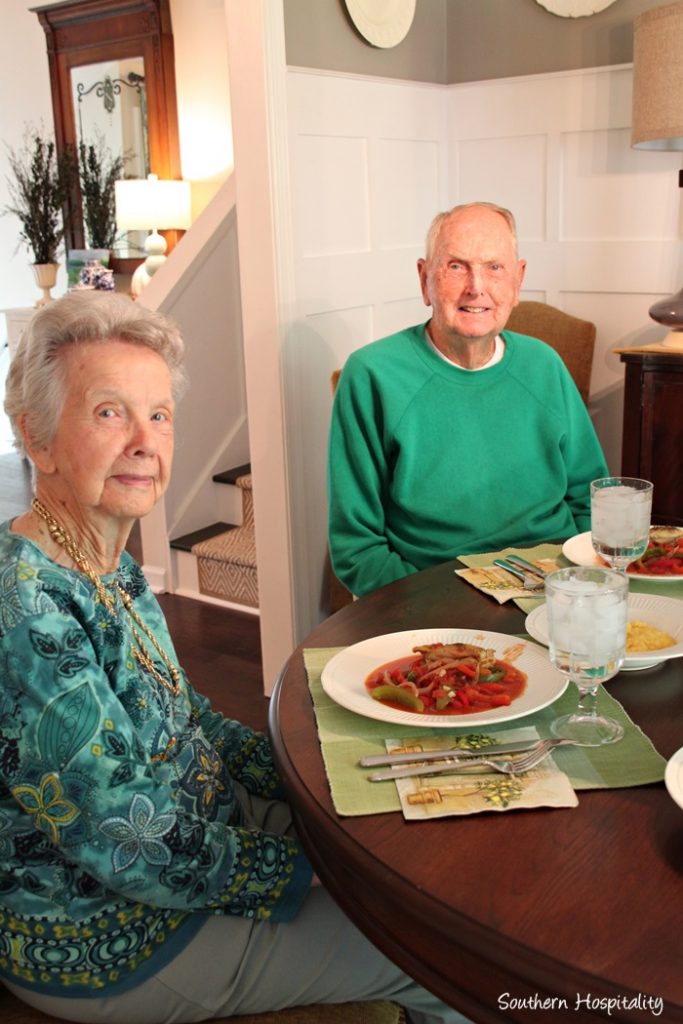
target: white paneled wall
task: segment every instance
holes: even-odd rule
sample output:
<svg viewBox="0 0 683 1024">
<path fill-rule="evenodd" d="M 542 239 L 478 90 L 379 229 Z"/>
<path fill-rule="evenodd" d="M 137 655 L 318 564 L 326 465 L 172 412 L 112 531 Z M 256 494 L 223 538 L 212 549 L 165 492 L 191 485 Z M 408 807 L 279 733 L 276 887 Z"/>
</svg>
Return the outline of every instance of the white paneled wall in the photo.
<svg viewBox="0 0 683 1024">
<path fill-rule="evenodd" d="M 664 332 L 650 320 L 646 311 L 656 298 L 677 289 L 681 254 L 677 176 L 680 157 L 672 153 L 648 153 L 630 148 L 632 67 L 623 66 L 459 86 L 449 91 L 449 190 L 454 203 L 487 197 L 511 208 L 517 217 L 521 255 L 529 261 L 523 297 L 544 299 L 575 315 L 594 321 L 598 329 L 591 393 L 591 412 L 612 470 L 620 469 L 623 386 L 623 366 L 611 349 L 658 339 Z"/>
<path fill-rule="evenodd" d="M 292 450 L 303 454 L 290 466 L 297 586 L 307 588 L 313 604 L 320 591 L 326 540 L 325 464 L 330 405 L 329 375 L 356 347 L 429 316 L 421 300 L 415 266 L 432 215 L 457 203 L 485 199 L 510 207 L 518 218 L 520 254 L 529 262 L 523 297 L 544 300 L 596 323 L 598 334 L 590 408 L 612 470 L 620 468 L 623 369 L 612 348 L 655 341 L 664 333 L 646 314 L 654 299 L 678 289 L 683 268 L 679 230 L 678 155 L 635 151 L 630 148 L 631 68 L 626 66 L 444 87 L 341 76 L 291 69 L 287 75 L 295 305 L 284 348 L 287 428 Z"/>
<path fill-rule="evenodd" d="M 294 554 L 294 584 L 300 594 L 304 630 L 319 621 L 317 602 L 321 592 L 326 542 L 325 470 L 327 437 L 331 400 L 329 377 L 355 348 L 422 318 L 426 312 L 420 297 L 415 264 L 422 252 L 425 233 L 433 214 L 448 202 L 448 172 L 446 128 L 446 91 L 435 86 L 292 71 L 288 75 L 289 138 L 296 312 L 286 336 L 283 353 Z"/>
</svg>

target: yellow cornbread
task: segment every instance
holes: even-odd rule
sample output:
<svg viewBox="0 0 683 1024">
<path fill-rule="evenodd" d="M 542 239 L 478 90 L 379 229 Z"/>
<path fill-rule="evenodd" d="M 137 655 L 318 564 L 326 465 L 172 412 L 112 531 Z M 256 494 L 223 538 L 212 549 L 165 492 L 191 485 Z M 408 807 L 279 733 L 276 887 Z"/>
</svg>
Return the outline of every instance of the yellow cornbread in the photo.
<svg viewBox="0 0 683 1024">
<path fill-rule="evenodd" d="M 626 649 L 628 653 L 661 649 L 673 645 L 676 641 L 671 635 L 649 624 L 635 620 L 627 623 L 627 636 Z"/>
</svg>

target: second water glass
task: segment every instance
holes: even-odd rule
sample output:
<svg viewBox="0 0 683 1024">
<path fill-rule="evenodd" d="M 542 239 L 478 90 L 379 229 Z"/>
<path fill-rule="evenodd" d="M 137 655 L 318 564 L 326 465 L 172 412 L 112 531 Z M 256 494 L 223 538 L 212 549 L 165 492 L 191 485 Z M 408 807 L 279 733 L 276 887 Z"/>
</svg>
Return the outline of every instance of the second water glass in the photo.
<svg viewBox="0 0 683 1024">
<path fill-rule="evenodd" d="M 625 573 L 628 564 L 642 556 L 648 545 L 651 515 L 653 484 L 646 480 L 624 477 L 606 477 L 591 482 L 591 538 L 593 547 L 600 557 L 613 568 Z"/>
</svg>

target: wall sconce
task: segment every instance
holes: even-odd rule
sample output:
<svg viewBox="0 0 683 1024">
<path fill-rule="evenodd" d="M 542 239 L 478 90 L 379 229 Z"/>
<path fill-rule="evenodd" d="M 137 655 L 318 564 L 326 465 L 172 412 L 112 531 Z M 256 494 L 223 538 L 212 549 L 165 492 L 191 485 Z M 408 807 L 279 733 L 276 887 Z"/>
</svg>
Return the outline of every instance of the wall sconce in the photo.
<svg viewBox="0 0 683 1024">
<path fill-rule="evenodd" d="M 153 275 L 166 260 L 167 241 L 159 233 L 159 229 L 188 229 L 191 223 L 191 187 L 189 182 L 176 180 L 159 180 L 156 174 L 151 174 L 145 179 L 126 179 L 115 182 L 116 221 L 118 229 L 123 231 L 140 230 L 150 231 L 145 242 L 146 258 L 134 272 L 131 284 L 131 293 L 136 299 Z"/>
<path fill-rule="evenodd" d="M 683 151 L 683 2 L 679 1 L 643 12 L 634 21 L 633 109 L 632 128 L 632 146 L 638 149 L 668 151 Z M 671 328 L 671 333 L 662 342 L 666 346 L 683 351 L 683 287 L 679 292 L 656 303 L 649 309 L 649 315 L 657 322 Z M 679 186 L 683 188 L 683 171 L 679 171 Z"/>
</svg>

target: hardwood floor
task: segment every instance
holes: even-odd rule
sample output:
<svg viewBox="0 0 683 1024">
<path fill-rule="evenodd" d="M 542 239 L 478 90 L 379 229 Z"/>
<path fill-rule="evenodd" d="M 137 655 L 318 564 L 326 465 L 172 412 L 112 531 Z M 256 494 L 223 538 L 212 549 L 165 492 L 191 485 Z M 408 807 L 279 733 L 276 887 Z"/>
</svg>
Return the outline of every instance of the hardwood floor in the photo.
<svg viewBox="0 0 683 1024">
<path fill-rule="evenodd" d="M 208 696 L 214 709 L 255 728 L 266 732 L 267 724 L 268 701 L 263 692 L 259 619 L 253 615 L 240 613 L 188 598 L 163 593 L 158 598 L 167 620 L 180 662 L 196 690 Z"/>
<path fill-rule="evenodd" d="M 268 702 L 263 692 L 259 619 L 255 616 L 232 611 L 213 605 L 169 594 L 161 594 L 158 599 L 166 616 L 180 662 L 195 688 L 209 697 L 214 709 L 257 729 L 266 730 Z M 32 494 L 29 465 L 18 454 L 0 454 L 0 522 L 13 517 L 28 509 Z M 136 548 L 137 532 L 133 532 L 129 549 L 134 557 L 139 557 Z"/>
</svg>

